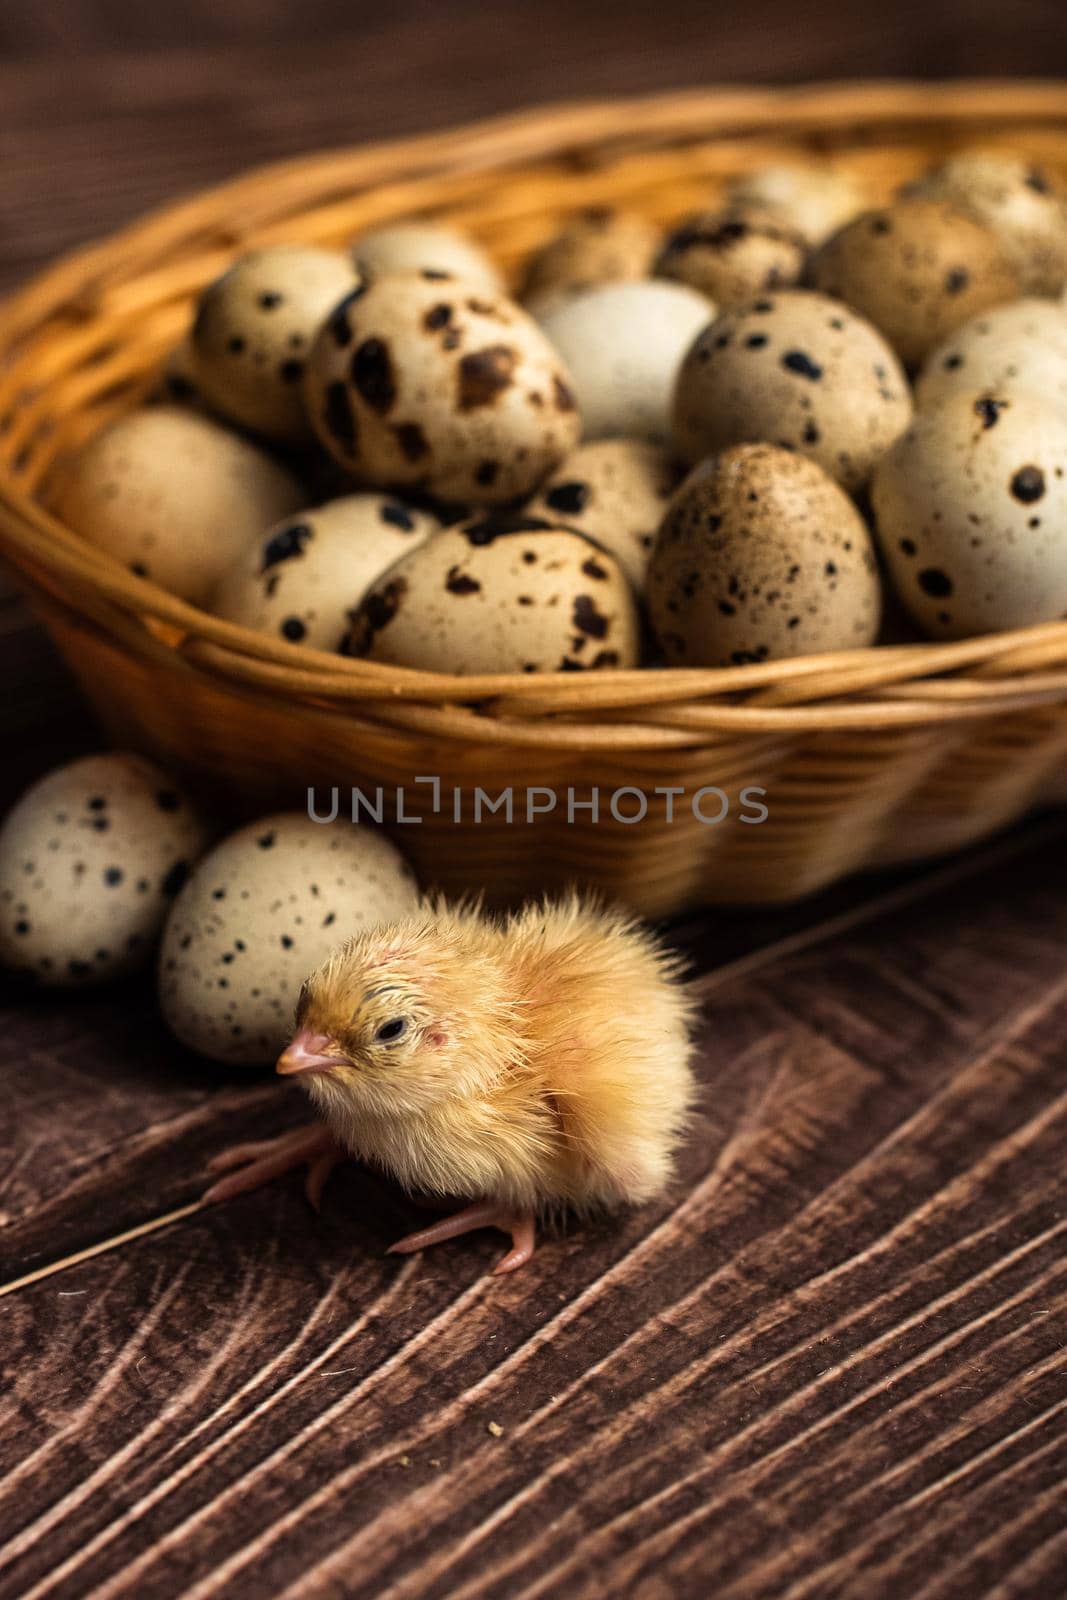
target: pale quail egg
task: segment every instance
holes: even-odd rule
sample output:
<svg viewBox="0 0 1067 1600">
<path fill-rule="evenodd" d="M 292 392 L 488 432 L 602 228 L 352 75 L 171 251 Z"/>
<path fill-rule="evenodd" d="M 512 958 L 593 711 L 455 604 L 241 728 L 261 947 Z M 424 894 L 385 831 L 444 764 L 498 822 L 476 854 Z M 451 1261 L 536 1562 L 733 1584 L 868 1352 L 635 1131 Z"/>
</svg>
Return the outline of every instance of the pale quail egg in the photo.
<svg viewBox="0 0 1067 1600">
<path fill-rule="evenodd" d="M 149 578 L 183 599 L 199 602 L 251 540 L 304 503 L 306 492 L 294 477 L 258 448 L 208 418 L 174 406 L 160 405 L 125 415 L 87 443 L 60 472 L 52 501 L 56 514 L 70 528 L 116 558 L 137 575 Z"/>
<path fill-rule="evenodd" d="M 669 665 L 717 667 L 869 646 L 877 636 L 881 614 L 881 591 L 876 559 L 866 525 L 847 495 L 827 473 L 804 457 L 768 444 L 738 445 L 704 461 L 679 488 L 666 514 L 649 566 L 647 593 L 651 621 Z"/>
<path fill-rule="evenodd" d="M 660 277 L 686 284 L 700 292 L 721 309 L 740 305 L 768 290 L 788 287 L 800 280 L 806 261 L 806 248 L 800 235 L 770 220 L 719 213 L 704 213 L 683 223 L 669 237 L 655 264 L 655 273 Z"/>
<path fill-rule="evenodd" d="M 1027 297 L 993 309 L 962 326 L 928 356 L 915 387 L 916 404 L 923 410 L 940 403 L 949 395 L 958 392 L 1030 390 L 1067 408 L 1067 308 L 1047 300 Z"/>
<path fill-rule="evenodd" d="M 389 487 L 415 486 L 445 501 L 491 503 L 512 500 L 528 494 L 577 442 L 581 427 L 570 378 L 558 355 L 526 313 L 507 298 L 489 296 L 462 280 L 437 272 L 382 277 L 340 303 L 319 334 L 309 361 L 307 396 L 311 418 L 328 450 L 362 480 Z"/>
<path fill-rule="evenodd" d="M 85 984 L 111 979 L 136 969 L 148 959 L 169 905 L 207 841 L 206 824 L 180 789 L 147 759 L 127 752 L 89 756 L 52 771 L 27 790 L 0 826 L 0 961 L 48 985 Z"/>
<path fill-rule="evenodd" d="M 525 509 L 529 514 L 564 523 L 589 536 L 614 556 L 637 589 L 642 586 L 651 550 L 668 500 L 678 480 L 678 473 L 665 449 L 639 439 L 603 439 L 584 444 L 565 460 Z"/>
<path fill-rule="evenodd" d="M 705 329 L 687 354 L 679 374 L 674 401 L 674 427 L 677 446 L 690 463 L 734 443 L 764 441 L 794 449 L 816 461 L 849 490 L 861 489 L 874 463 L 908 424 L 912 410 L 910 392 L 899 362 L 880 334 L 867 322 L 841 304 L 818 294 L 793 289 L 759 299 L 721 316 Z"/>
<path fill-rule="evenodd" d="M 995 234 L 953 206 L 942 202 L 917 198 L 899 200 L 890 206 L 861 215 L 824 243 L 811 262 L 810 279 L 817 290 L 847 303 L 877 327 L 906 364 L 918 364 L 936 344 L 972 316 L 1018 296 L 1020 279 Z"/>
<path fill-rule="evenodd" d="M 360 281 L 352 262 L 343 253 L 301 246 L 280 246 L 247 253 L 202 293 L 191 335 L 194 372 L 202 395 L 218 413 L 233 422 L 278 441 L 297 442 L 309 436 L 302 389 L 307 352 L 321 323 L 341 298 Z"/>
<path fill-rule="evenodd" d="M 505 293 L 502 276 L 486 252 L 469 236 L 447 225 L 430 221 L 400 221 L 373 228 L 358 236 L 350 248 L 358 266 L 372 277 L 395 273 L 444 272 L 491 296 Z"/>
<path fill-rule="evenodd" d="M 610 207 L 591 207 L 579 213 L 529 258 L 526 267 L 522 298 L 536 315 L 541 315 L 576 292 L 605 283 L 648 278 L 660 238 L 658 229 L 640 214 Z"/>
<path fill-rule="evenodd" d="M 652 280 L 602 285 L 573 296 L 541 318 L 543 329 L 570 369 L 587 440 L 619 435 L 663 443 L 669 436 L 671 395 L 679 366 L 696 335 L 715 314 L 715 307 L 700 293 L 681 284 Z"/>
<path fill-rule="evenodd" d="M 641 646 L 640 624 L 631 585 L 612 556 L 578 533 L 539 517 L 487 518 L 444 530 L 396 564 L 375 584 L 354 616 L 350 650 L 375 660 L 439 673 L 474 674 L 565 671 L 638 666 Z"/>
<path fill-rule="evenodd" d="M 859 183 L 846 173 L 816 164 L 782 164 L 757 169 L 734 180 L 726 190 L 725 208 L 751 215 L 762 214 L 783 227 L 796 232 L 811 246 L 816 245 L 862 210 L 866 202 L 865 194 Z"/>
<path fill-rule="evenodd" d="M 956 638 L 1011 629 L 1063 617 L 1067 611 L 1067 418 L 1059 408 L 1028 392 L 949 395 L 942 405 L 921 414 L 876 469 L 870 490 L 881 548 L 898 593 L 922 630 L 934 638 Z"/>
<path fill-rule="evenodd" d="M 371 582 L 402 555 L 420 544 L 441 525 L 436 518 L 393 497 L 376 494 L 357 494 L 337 499 L 282 522 L 241 556 L 221 580 L 210 600 L 210 609 L 230 621 L 317 649 L 336 650 L 348 627 L 348 612 L 358 604 Z"/>
<path fill-rule="evenodd" d="M 175 902 L 168 918 L 159 959 L 159 991 L 164 1017 L 176 1036 L 192 1049 L 217 1060 L 252 1064 L 270 1061 L 286 1043 L 302 981 L 339 944 L 364 929 L 400 917 L 415 907 L 418 897 L 414 877 L 399 851 L 376 828 L 343 820 L 326 823 L 297 812 L 266 817 L 229 836 L 203 859 Z"/>
<path fill-rule="evenodd" d="M 967 150 L 950 157 L 945 163 L 908 186 L 907 192 L 949 201 L 995 232 L 1015 265 L 1025 292 L 1038 295 L 1058 295 L 1067 280 L 1067 185 L 1043 165 L 1002 150 Z"/>
</svg>

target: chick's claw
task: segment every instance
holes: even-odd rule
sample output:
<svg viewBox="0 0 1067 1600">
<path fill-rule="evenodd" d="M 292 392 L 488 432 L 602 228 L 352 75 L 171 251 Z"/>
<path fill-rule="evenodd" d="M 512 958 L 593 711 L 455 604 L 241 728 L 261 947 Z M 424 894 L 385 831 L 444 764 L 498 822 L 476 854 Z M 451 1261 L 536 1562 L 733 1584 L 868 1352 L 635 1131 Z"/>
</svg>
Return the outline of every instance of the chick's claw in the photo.
<svg viewBox="0 0 1067 1600">
<path fill-rule="evenodd" d="M 345 1159 L 345 1154 L 325 1127 L 313 1125 L 273 1139 L 241 1144 L 222 1151 L 209 1162 L 209 1171 L 228 1173 L 208 1188 L 202 1198 L 205 1203 L 223 1201 L 252 1190 L 304 1165 L 308 1167 L 305 1190 L 308 1200 L 317 1212 L 320 1207 L 323 1189 L 334 1167 Z"/>
<path fill-rule="evenodd" d="M 430 1226 L 406 1236 L 391 1246 L 388 1253 L 410 1254 L 452 1238 L 484 1228 L 495 1228 L 511 1236 L 512 1247 L 493 1269 L 495 1274 L 511 1273 L 524 1265 L 533 1255 L 535 1248 L 535 1224 L 532 1214 L 511 1212 L 492 1202 L 486 1201 L 472 1204 Z"/>
</svg>

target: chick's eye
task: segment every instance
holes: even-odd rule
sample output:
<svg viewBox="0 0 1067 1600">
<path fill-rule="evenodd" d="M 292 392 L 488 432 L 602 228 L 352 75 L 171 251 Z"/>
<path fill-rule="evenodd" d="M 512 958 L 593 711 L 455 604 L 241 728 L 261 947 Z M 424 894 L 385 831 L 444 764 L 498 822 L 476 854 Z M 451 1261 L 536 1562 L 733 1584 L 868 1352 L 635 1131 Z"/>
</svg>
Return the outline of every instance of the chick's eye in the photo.
<svg viewBox="0 0 1067 1600">
<path fill-rule="evenodd" d="M 401 1017 L 392 1019 L 380 1025 L 375 1034 L 375 1041 L 382 1043 L 391 1043 L 397 1041 L 406 1033 L 408 1026 L 407 1020 Z"/>
</svg>

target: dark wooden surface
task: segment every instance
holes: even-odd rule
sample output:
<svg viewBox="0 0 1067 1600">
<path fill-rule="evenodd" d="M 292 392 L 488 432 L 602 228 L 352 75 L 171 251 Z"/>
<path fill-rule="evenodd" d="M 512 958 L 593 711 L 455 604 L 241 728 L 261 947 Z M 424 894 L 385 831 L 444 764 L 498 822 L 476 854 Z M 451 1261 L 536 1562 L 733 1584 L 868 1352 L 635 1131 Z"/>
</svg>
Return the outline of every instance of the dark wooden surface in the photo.
<svg viewBox="0 0 1067 1600">
<path fill-rule="evenodd" d="M 1067 822 L 1049 817 L 958 863 L 845 887 L 801 909 L 690 919 L 675 932 L 703 974 L 702 1113 L 676 1190 L 665 1204 L 546 1243 L 528 1270 L 507 1281 L 484 1276 L 497 1244 L 481 1235 L 399 1263 L 381 1252 L 412 1219 L 404 1200 L 368 1176 L 345 1170 L 315 1220 L 293 1182 L 206 1212 L 193 1206 L 205 1157 L 235 1137 L 288 1126 L 302 1103 L 273 1082 L 199 1064 L 169 1041 L 141 987 L 43 1001 L 0 979 L 0 1598 L 365 1597 L 369 1600 L 533 1600 L 533 1596 L 827 1600 L 1054 1600 L 1067 1591 L 1066 1265 Z M 152 203 L 260 160 L 327 143 L 414 130 L 535 100 L 713 80 L 1067 70 L 1067 32 L 1060 0 L 928 0 L 890 8 L 755 0 L 741 14 L 693 0 L 410 1 L 374 8 L 328 0 L 145 7 L 130 0 L 9 0 L 0 13 L 0 284 Z M 16 602 L 0 607 L 2 798 L 93 738 L 63 672 Z"/>
</svg>

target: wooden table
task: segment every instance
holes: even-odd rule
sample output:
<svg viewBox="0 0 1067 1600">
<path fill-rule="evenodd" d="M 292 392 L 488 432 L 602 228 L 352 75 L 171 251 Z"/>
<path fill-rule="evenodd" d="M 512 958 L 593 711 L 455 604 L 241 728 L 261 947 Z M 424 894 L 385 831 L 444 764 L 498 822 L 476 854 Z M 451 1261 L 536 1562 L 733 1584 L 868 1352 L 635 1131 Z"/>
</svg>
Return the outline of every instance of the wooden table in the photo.
<svg viewBox="0 0 1067 1600">
<path fill-rule="evenodd" d="M 168 1039 L 142 989 L 38 1000 L 0 979 L 0 1419 L 0 1598 L 365 1597 L 369 1600 L 531 1600 L 535 1597 L 851 1600 L 1053 1599 L 1067 1592 L 1067 1303 L 1066 821 L 1051 816 L 956 863 L 847 887 L 794 911 L 695 917 L 674 930 L 704 975 L 701 1117 L 670 1202 L 550 1241 L 515 1279 L 486 1277 L 498 1245 L 484 1234 L 402 1262 L 382 1252 L 413 1215 L 396 1193 L 352 1169 L 337 1177 L 316 1220 L 292 1182 L 208 1211 L 195 1205 L 205 1158 L 232 1138 L 286 1127 L 301 1104 L 275 1082 L 198 1063 Z M 291 150 L 437 124 L 543 97 L 671 85 L 698 77 L 782 79 L 846 72 L 1067 70 L 1061 0 L 821 6 L 810 21 L 780 0 L 754 0 L 738 19 L 698 2 L 424 0 L 365 12 L 337 3 L 157 6 L 9 0 L 0 18 L 0 280 L 9 283 L 50 254 L 173 193 Z M 93 742 L 63 670 L 12 600 L 0 612 L 5 799 L 35 772 Z"/>
</svg>

